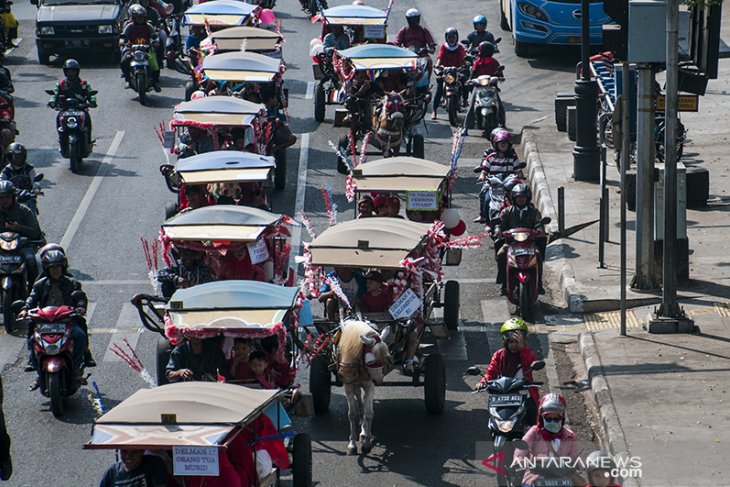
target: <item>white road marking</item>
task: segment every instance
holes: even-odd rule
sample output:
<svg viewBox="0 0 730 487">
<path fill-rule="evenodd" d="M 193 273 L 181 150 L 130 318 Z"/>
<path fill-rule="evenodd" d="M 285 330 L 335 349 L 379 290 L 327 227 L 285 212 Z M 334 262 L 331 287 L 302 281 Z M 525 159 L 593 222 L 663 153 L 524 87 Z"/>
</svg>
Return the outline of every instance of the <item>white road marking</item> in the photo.
<svg viewBox="0 0 730 487">
<path fill-rule="evenodd" d="M 68 251 L 70 244 L 74 237 L 99 187 L 111 164 L 112 159 L 118 149 L 125 134 L 125 131 L 117 131 L 117 132 L 89 187 L 86 192 L 60 243 L 61 246 Z"/>
<path fill-rule="evenodd" d="M 128 353 L 128 348 L 125 342 L 125 339 L 134 350 L 136 346 L 143 328 L 140 326 L 138 313 L 136 308 L 132 304 L 127 302 L 123 306 L 115 327 L 108 331 L 112 336 L 103 357 L 103 362 L 122 362 L 121 358 L 112 352 L 112 348 L 116 344 Z"/>
<path fill-rule="evenodd" d="M 295 200 L 295 207 L 294 218 L 299 220 L 301 212 L 304 208 L 304 202 L 306 194 L 306 185 L 307 179 L 310 136 L 309 132 L 301 135 L 300 153 L 298 171 L 297 186 Z M 298 266 L 294 262 L 295 256 L 300 255 L 300 247 L 302 235 L 302 226 L 295 226 L 292 231 L 291 248 L 289 267 L 296 270 Z"/>
<path fill-rule="evenodd" d="M 314 94 L 315 82 L 310 80 L 307 84 L 306 94 L 305 95 L 305 99 L 312 99 Z"/>
</svg>

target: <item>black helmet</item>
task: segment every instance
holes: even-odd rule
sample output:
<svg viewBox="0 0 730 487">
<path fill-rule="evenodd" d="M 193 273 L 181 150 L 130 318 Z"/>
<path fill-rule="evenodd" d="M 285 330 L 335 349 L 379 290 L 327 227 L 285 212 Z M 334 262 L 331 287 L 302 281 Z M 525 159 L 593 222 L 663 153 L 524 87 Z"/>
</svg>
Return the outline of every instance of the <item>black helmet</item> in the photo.
<svg viewBox="0 0 730 487">
<path fill-rule="evenodd" d="M 525 184 L 522 183 L 517 185 L 512 189 L 511 194 L 512 201 L 514 202 L 518 196 L 526 196 L 528 204 L 531 200 L 532 195 L 530 188 Z"/>
<path fill-rule="evenodd" d="M 42 264 L 44 271 L 47 271 L 49 267 L 56 265 L 61 265 L 65 271 L 68 266 L 68 262 L 66 257 L 64 253 L 59 250 L 51 250 L 46 252 L 43 256 L 42 260 Z"/>
<path fill-rule="evenodd" d="M 130 6 L 128 12 L 130 16 L 134 22 L 143 21 L 141 22 L 146 22 L 147 16 L 147 10 L 143 6 L 138 4 L 133 4 L 135 5 Z"/>
<path fill-rule="evenodd" d="M 77 77 L 80 72 L 81 67 L 78 61 L 74 59 L 67 59 L 64 63 L 62 67 L 64 75 L 68 77 L 68 70 L 70 70 L 74 69 L 78 71 Z"/>
<path fill-rule="evenodd" d="M 0 196 L 4 196 L 13 195 L 13 197 L 16 193 L 16 189 L 14 185 L 11 181 L 6 180 L 2 180 L 1 182 L 0 180 Z"/>
<path fill-rule="evenodd" d="M 22 161 L 25 162 L 27 155 L 27 151 L 25 147 L 20 143 L 14 142 L 8 146 L 7 152 L 12 157 L 18 155 L 22 157 Z M 14 162 L 14 158 L 10 160 Z"/>
<path fill-rule="evenodd" d="M 495 52 L 495 45 L 488 41 L 484 41 L 479 44 L 479 57 L 492 57 Z"/>
<path fill-rule="evenodd" d="M 38 254 L 41 260 L 44 258 L 45 254 L 51 251 L 59 251 L 65 255 L 65 251 L 62 246 L 56 243 L 49 243 L 44 246 L 39 250 Z"/>
<path fill-rule="evenodd" d="M 454 35 L 456 36 L 456 43 L 458 43 L 459 39 L 459 34 L 457 29 L 453 27 L 449 27 L 445 32 L 445 39 L 448 44 L 448 40 L 449 36 Z"/>
</svg>

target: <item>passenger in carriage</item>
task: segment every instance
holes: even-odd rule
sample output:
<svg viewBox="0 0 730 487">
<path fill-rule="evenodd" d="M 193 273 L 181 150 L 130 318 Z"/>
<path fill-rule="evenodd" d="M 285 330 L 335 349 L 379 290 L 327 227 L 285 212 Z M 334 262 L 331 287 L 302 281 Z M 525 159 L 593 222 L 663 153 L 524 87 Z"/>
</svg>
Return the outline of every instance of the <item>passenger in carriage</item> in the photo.
<svg viewBox="0 0 730 487">
<path fill-rule="evenodd" d="M 232 378 L 232 382 L 242 382 L 253 377 L 249 361 L 249 357 L 252 350 L 252 344 L 250 339 L 240 338 L 235 338 L 233 348 L 233 356 L 227 363 Z"/>
<path fill-rule="evenodd" d="M 176 263 L 169 267 L 160 270 L 157 274 L 157 280 L 161 285 L 161 292 L 164 297 L 170 297 L 177 289 L 186 288 L 196 285 L 214 281 L 215 279 L 212 269 L 203 262 L 201 253 L 190 249 L 178 249 L 179 258 Z"/>
<path fill-rule="evenodd" d="M 383 274 L 376 270 L 372 270 L 365 274 L 366 286 L 366 291 L 361 301 L 361 307 L 363 312 L 373 312 L 380 313 L 385 312 L 390 308 L 393 303 L 393 298 L 391 290 L 384 282 Z"/>
<path fill-rule="evenodd" d="M 261 344 L 262 350 L 266 353 L 270 371 L 271 371 L 275 385 L 279 388 L 285 389 L 290 387 L 294 379 L 294 372 L 285 357 L 279 351 L 279 339 L 277 335 L 272 335 L 262 339 Z"/>
<path fill-rule="evenodd" d="M 373 200 L 370 196 L 363 196 L 358 203 L 358 214 L 357 218 L 368 218 L 376 216 L 374 209 L 374 205 Z"/>
<path fill-rule="evenodd" d="M 226 364 L 225 357 L 219 343 L 213 339 L 204 339 L 196 337 L 188 337 L 186 341 L 176 346 L 171 353 L 166 369 L 166 374 L 169 382 L 188 381 L 209 381 L 216 382 L 221 375 L 229 380 L 230 376 Z"/>
</svg>

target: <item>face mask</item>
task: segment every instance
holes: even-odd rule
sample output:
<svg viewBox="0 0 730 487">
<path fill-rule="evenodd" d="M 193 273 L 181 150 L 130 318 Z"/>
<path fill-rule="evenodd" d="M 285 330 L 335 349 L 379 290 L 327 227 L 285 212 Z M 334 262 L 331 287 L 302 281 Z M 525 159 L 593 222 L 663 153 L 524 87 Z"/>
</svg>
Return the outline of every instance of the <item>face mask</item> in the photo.
<svg viewBox="0 0 730 487">
<path fill-rule="evenodd" d="M 552 433 L 557 433 L 561 430 L 562 426 L 562 421 L 560 420 L 551 420 L 543 419 L 544 428 L 549 432 Z"/>
</svg>

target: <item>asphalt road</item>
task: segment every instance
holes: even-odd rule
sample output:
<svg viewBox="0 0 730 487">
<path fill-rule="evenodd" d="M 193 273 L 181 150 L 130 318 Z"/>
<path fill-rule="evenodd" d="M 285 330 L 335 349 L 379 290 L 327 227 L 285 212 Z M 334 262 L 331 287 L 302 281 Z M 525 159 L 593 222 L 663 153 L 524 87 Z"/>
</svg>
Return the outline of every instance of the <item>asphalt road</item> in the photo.
<svg viewBox="0 0 730 487">
<path fill-rule="evenodd" d="M 139 331 L 140 325 L 128 302 L 133 293 L 150 291 L 140 237 L 154 238 L 163 219 L 165 203 L 173 200 L 157 170 L 165 156 L 152 128 L 171 117 L 173 105 L 182 99 L 184 77 L 166 70 L 162 74 L 163 93 L 150 95 L 149 106 L 140 106 L 131 90 L 123 90 L 118 68 L 107 54 L 93 56 L 79 53 L 83 76 L 98 91 L 99 108 L 92 110 L 97 145 L 80 174 L 72 174 L 58 152 L 54 130 L 55 113 L 47 108 L 45 93 L 61 75 L 60 60 L 52 66 L 38 66 L 33 35 L 35 6 L 19 1 L 14 7 L 24 41 L 6 60 L 14 75 L 19 140 L 29 148 L 29 160 L 45 176 L 40 221 L 49 241 L 64 241 L 74 274 L 81 280 L 94 305 L 91 318 L 92 348 L 99 363 L 92 376 L 102 391 L 107 408 L 115 405 L 146 384 L 107 348 L 122 335 L 130 338 L 145 365 L 153 372 L 156 335 Z M 434 345 L 447 358 L 447 406 L 443 416 L 426 415 L 422 390 L 409 387 L 379 388 L 376 393 L 375 447 L 368 457 L 344 456 L 348 431 L 345 400 L 340 390 L 334 388 L 331 413 L 299 424 L 311 433 L 314 443 L 314 477 L 318 485 L 485 485 L 494 480 L 479 463 L 487 456 L 485 396 L 472 396 L 470 386 L 477 380 L 463 375 L 468 365 L 488 363 L 490 351 L 487 334 L 510 315 L 504 301 L 497 296 L 491 248 L 466 252 L 461 267 L 447 269 L 447 277 L 461 281 L 461 329 L 451 341 Z M 112 453 L 82 451 L 97 413 L 90 399 L 90 388 L 84 388 L 67 402 L 67 415 L 56 420 L 49 411 L 49 402 L 38 393 L 25 390 L 33 375 L 22 372 L 25 361 L 24 333 L 0 336 L 0 353 L 5 391 L 5 412 L 13 442 L 15 472 L 8 486 L 71 485 L 95 486 L 105 468 L 114 460 Z M 327 141 L 336 142 L 344 130 L 331 127 L 333 107 L 329 107 L 326 122 L 320 125 L 312 119 L 311 77 L 308 41 L 319 34 L 319 25 L 310 23 L 294 0 L 282 1 L 275 11 L 283 19 L 292 128 L 301 141 L 308 139 L 308 150 L 302 153 L 300 144 L 289 150 L 289 187 L 274 196 L 274 211 L 294 215 L 298 178 L 305 183 L 304 208 L 320 230 L 327 224 L 320 190 L 325 182 L 334 188 L 341 219 L 351 219 L 354 211 L 344 198 L 344 178 L 334 171 L 335 156 Z M 491 30 L 505 39 L 498 59 L 507 66 L 503 97 L 507 105 L 508 126 L 517 131 L 524 125 L 543 126 L 551 121 L 553 92 L 569 87 L 577 52 L 564 50 L 535 62 L 515 59 L 509 34 L 498 30 L 498 7 L 494 0 L 478 3 L 461 0 L 405 0 L 394 5 L 389 30 L 392 36 L 404 22 L 404 11 L 418 6 L 438 42 L 447 26 L 455 25 L 464 36 L 471 27 L 470 19 L 480 12 L 488 15 Z M 485 147 L 486 140 L 471 136 L 465 145 L 454 203 L 469 222 L 477 215 L 476 187 L 470 170 Z M 443 114 L 437 122 L 427 121 L 426 158 L 447 163 L 452 135 Z M 299 175 L 298 162 L 308 164 L 307 172 Z M 481 233 L 478 225 L 468 223 L 471 233 Z M 385 2 L 372 1 L 367 4 L 385 7 Z"/>
</svg>

